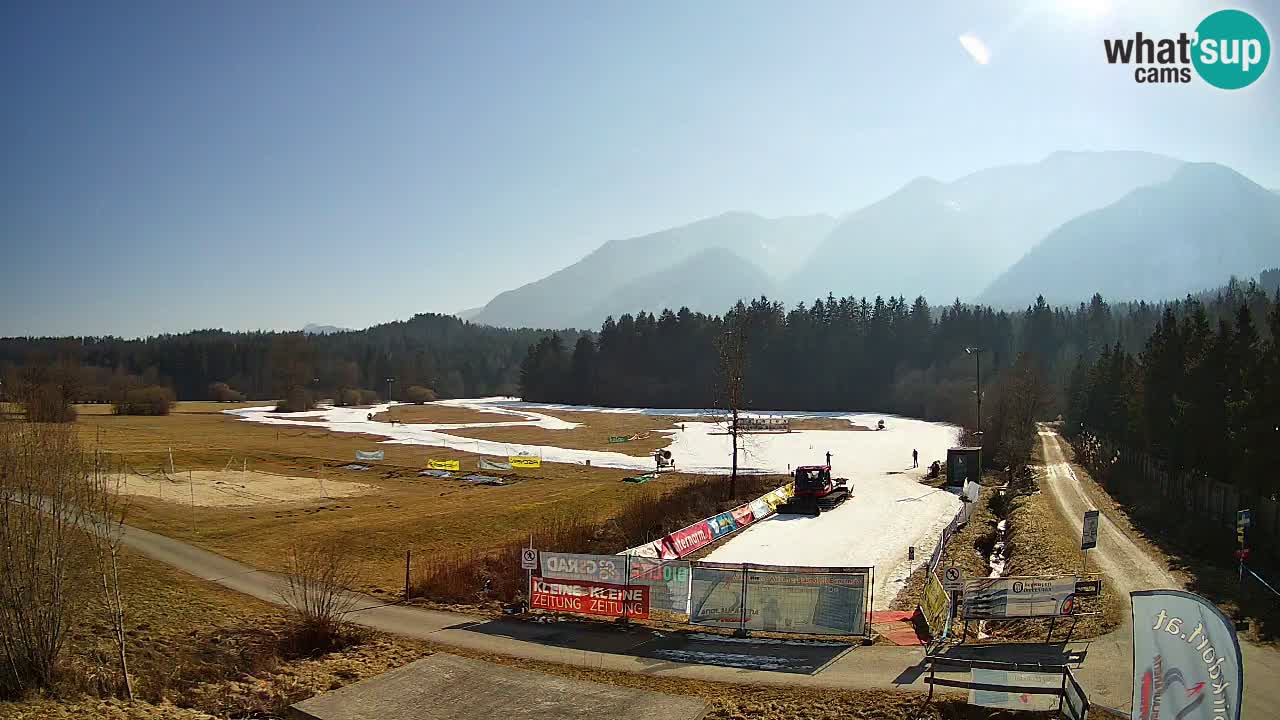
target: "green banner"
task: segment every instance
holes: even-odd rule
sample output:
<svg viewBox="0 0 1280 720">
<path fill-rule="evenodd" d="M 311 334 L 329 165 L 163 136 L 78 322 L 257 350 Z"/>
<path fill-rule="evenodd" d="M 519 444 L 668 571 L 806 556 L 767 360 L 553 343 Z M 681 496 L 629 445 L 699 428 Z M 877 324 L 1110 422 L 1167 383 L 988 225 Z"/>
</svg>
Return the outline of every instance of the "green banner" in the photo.
<svg viewBox="0 0 1280 720">
<path fill-rule="evenodd" d="M 629 441 L 630 438 L 627 436 L 612 436 L 608 437 L 608 443 L 623 443 Z"/>
</svg>

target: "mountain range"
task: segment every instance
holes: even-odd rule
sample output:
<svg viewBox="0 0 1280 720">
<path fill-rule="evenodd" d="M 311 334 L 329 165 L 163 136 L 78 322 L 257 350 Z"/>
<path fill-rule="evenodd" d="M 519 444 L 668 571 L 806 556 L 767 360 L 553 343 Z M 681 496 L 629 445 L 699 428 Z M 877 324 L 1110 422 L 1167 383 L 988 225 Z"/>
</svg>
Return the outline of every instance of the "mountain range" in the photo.
<svg viewBox="0 0 1280 720">
<path fill-rule="evenodd" d="M 1249 276 L 1280 263 L 1280 196 L 1222 165 L 1186 162 L 1149 152 L 1056 152 L 1037 162 L 993 167 L 947 182 L 925 177 L 915 179 L 881 200 L 839 217 L 820 215 L 768 218 L 748 212 L 733 212 L 634 238 L 608 241 L 579 261 L 537 281 L 497 295 L 482 308 L 464 311 L 471 322 L 506 327 L 597 327 L 606 316 L 684 307 L 719 314 L 735 301 L 764 295 L 790 304 L 827 296 L 923 295 L 936 305 L 958 299 L 1012 308 L 1026 307 L 1042 292 L 1051 302 L 1075 302 L 1098 292 L 1114 300 L 1164 299 L 1216 284 L 1227 275 Z"/>
</svg>

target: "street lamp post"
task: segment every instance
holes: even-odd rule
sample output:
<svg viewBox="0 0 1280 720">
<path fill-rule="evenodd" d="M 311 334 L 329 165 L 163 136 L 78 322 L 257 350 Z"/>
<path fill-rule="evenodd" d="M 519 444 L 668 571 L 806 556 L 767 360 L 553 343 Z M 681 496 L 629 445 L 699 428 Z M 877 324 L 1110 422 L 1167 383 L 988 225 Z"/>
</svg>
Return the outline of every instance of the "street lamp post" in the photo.
<svg viewBox="0 0 1280 720">
<path fill-rule="evenodd" d="M 384 379 L 388 386 L 388 401 L 389 403 L 393 401 L 392 383 L 396 380 L 392 377 L 388 377 Z"/>
<path fill-rule="evenodd" d="M 982 347 L 971 346 L 965 348 L 966 353 L 975 356 L 976 384 L 976 388 L 975 392 L 976 400 L 976 413 L 977 411 L 975 432 L 981 444 L 982 430 L 981 401 L 982 397 L 980 360 L 981 354 L 984 350 Z"/>
</svg>

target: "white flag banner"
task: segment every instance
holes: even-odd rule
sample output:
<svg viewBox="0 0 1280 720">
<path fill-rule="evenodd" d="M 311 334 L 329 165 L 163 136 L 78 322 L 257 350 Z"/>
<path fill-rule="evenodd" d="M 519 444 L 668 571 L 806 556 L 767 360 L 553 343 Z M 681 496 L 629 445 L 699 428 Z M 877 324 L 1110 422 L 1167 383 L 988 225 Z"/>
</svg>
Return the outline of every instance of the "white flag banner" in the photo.
<svg viewBox="0 0 1280 720">
<path fill-rule="evenodd" d="M 1243 686 L 1241 653 L 1233 623 L 1211 602 L 1195 594 L 1172 590 L 1151 590 L 1132 593 L 1134 671 L 1131 720 L 1153 720 L 1160 718 L 1183 720 L 1239 720 Z"/>
</svg>

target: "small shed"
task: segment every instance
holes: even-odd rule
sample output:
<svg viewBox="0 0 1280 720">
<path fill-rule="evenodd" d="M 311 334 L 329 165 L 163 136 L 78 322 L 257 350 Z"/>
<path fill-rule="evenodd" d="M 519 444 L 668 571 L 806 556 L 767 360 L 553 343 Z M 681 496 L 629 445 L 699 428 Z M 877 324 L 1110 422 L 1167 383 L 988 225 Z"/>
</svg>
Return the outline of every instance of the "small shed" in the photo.
<svg viewBox="0 0 1280 720">
<path fill-rule="evenodd" d="M 954 447 L 947 450 L 947 487 L 962 487 L 967 481 L 980 482 L 981 476 L 981 447 Z"/>
</svg>

